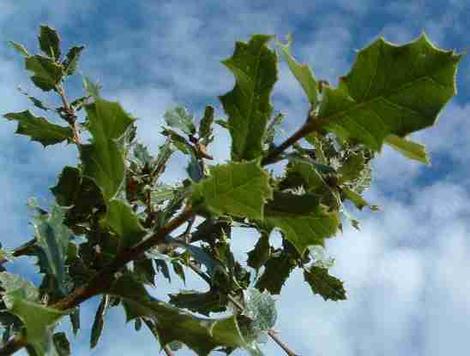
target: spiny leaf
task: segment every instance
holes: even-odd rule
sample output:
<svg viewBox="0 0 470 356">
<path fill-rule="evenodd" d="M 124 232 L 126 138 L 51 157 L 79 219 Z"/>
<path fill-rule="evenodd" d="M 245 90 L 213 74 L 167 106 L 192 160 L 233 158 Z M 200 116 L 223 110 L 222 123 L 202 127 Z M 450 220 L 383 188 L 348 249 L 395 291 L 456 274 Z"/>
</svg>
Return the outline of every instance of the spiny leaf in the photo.
<svg viewBox="0 0 470 356">
<path fill-rule="evenodd" d="M 140 223 L 138 218 L 128 203 L 119 199 L 112 199 L 108 204 L 108 211 L 105 220 L 107 225 L 119 236 L 121 248 L 124 248 L 132 246 L 138 243 L 146 235 L 146 231 Z"/>
<path fill-rule="evenodd" d="M 406 157 L 420 162 L 425 164 L 429 164 L 429 158 L 425 146 L 420 144 L 395 135 L 390 135 L 386 137 L 385 142 Z"/>
<path fill-rule="evenodd" d="M 52 339 L 52 331 L 56 323 L 64 314 L 64 312 L 42 305 L 37 299 L 39 292 L 32 293 L 33 288 L 26 282 L 22 281 L 20 277 L 15 277 L 5 272 L 0 272 L 0 282 L 5 290 L 3 299 L 8 310 L 19 318 L 23 323 L 25 330 L 27 343 L 31 346 L 38 355 L 46 355 L 55 351 Z M 27 291 L 22 290 L 26 285 Z"/>
<path fill-rule="evenodd" d="M 52 276 L 56 279 L 58 288 L 61 293 L 65 295 L 67 291 L 66 283 L 67 275 L 66 276 L 65 260 L 69 243 L 72 237 L 72 233 L 63 223 L 65 214 L 63 208 L 62 208 L 54 204 L 49 215 L 38 215 L 34 220 L 34 226 L 37 243 L 44 253 L 47 259 L 48 266 L 48 270 Z"/>
<path fill-rule="evenodd" d="M 307 64 L 300 64 L 295 60 L 290 51 L 291 40 L 285 45 L 280 43 L 278 44 L 281 50 L 282 55 L 286 61 L 290 70 L 299 83 L 303 89 L 308 99 L 309 103 L 313 106 L 317 104 L 318 98 L 318 83 L 310 68 Z"/>
<path fill-rule="evenodd" d="M 33 55 L 25 58 L 25 68 L 32 73 L 31 79 L 36 86 L 45 91 L 49 91 L 55 89 L 59 83 L 62 78 L 63 74 L 63 70 L 62 66 L 56 63 L 53 59 L 46 57 L 38 55 Z"/>
<path fill-rule="evenodd" d="M 15 113 L 9 113 L 4 116 L 9 120 L 14 120 L 18 122 L 16 133 L 19 134 L 28 136 L 32 139 L 30 140 L 39 142 L 44 146 L 56 144 L 65 141 L 72 141 L 73 133 L 69 127 L 64 127 L 50 123 L 49 121 L 42 117 L 37 117 L 28 110 Z"/>
<path fill-rule="evenodd" d="M 135 282 L 127 276 L 123 276 L 115 283 L 110 291 L 110 293 L 122 299 L 128 309 L 131 309 L 133 317 L 139 316 L 154 321 L 159 340 L 162 346 L 170 343 L 173 341 L 179 341 L 185 344 L 199 355 L 207 355 L 210 351 L 219 346 L 226 347 L 244 347 L 245 343 L 237 324 L 235 316 L 223 319 L 209 319 L 199 318 L 170 305 L 152 298 L 147 293 L 143 287 Z"/>
<path fill-rule="evenodd" d="M 338 279 L 328 274 L 328 270 L 324 268 L 316 267 L 312 267 L 309 269 L 304 270 L 304 276 L 305 280 L 310 286 L 312 290 L 315 294 L 320 294 L 324 300 L 328 300 L 328 299 L 336 301 L 339 300 L 346 300 L 346 292 L 343 286 L 343 283 Z"/>
<path fill-rule="evenodd" d="M 275 305 L 275 301 L 271 295 L 267 291 L 261 292 L 255 288 L 249 288 L 244 291 L 244 307 L 243 314 L 252 320 L 251 329 L 257 333 L 264 332 L 274 327 L 277 317 L 277 313 Z"/>
<path fill-rule="evenodd" d="M 380 150 L 385 138 L 391 134 L 403 136 L 434 124 L 441 109 L 456 92 L 455 83 L 456 68 L 461 56 L 451 51 L 444 51 L 436 47 L 423 35 L 411 43 L 401 46 L 396 46 L 380 38 L 358 53 L 356 61 L 350 73 L 342 79 L 338 88 L 325 88 L 318 116 L 326 122 L 326 129 L 335 133 L 344 140 L 353 139 L 363 143 L 374 150 Z"/>
<path fill-rule="evenodd" d="M 106 199 L 112 199 L 121 187 L 123 183 L 125 175 L 125 167 L 123 149 L 118 141 L 132 124 L 133 120 L 121 107 L 118 103 L 106 101 L 102 99 L 97 99 L 94 103 L 90 104 L 85 107 L 87 114 L 87 126 L 92 136 L 92 144 L 82 145 L 80 149 L 80 154 L 83 164 L 83 174 L 93 179 L 102 190 Z"/>
<path fill-rule="evenodd" d="M 194 124 L 194 120 L 193 115 L 189 114 L 186 108 L 182 106 L 178 106 L 168 111 L 164 114 L 164 118 L 167 124 L 168 125 L 173 128 L 179 129 L 188 135 L 193 135 L 196 131 Z"/>
<path fill-rule="evenodd" d="M 195 206 L 200 205 L 207 209 L 215 215 L 221 215 L 225 214 L 256 219 L 262 219 L 264 202 L 271 197 L 272 194 L 268 179 L 268 174 L 255 162 L 246 162 L 242 163 L 232 163 L 216 166 L 211 169 L 209 177 L 193 185 L 193 201 Z"/>
<path fill-rule="evenodd" d="M 270 258 L 269 258 L 265 264 L 265 268 L 263 273 L 257 281 L 255 285 L 258 290 L 262 291 L 266 290 L 273 294 L 279 294 L 285 282 L 288 278 L 293 269 L 295 268 L 296 264 L 288 254 L 281 252 L 280 254 L 274 255 Z"/>
<path fill-rule="evenodd" d="M 263 266 L 265 262 L 270 258 L 271 248 L 269 244 L 269 234 L 265 233 L 262 233 L 255 246 L 254 249 L 249 252 L 248 253 L 247 265 L 257 270 Z"/>
<path fill-rule="evenodd" d="M 235 75 L 236 84 L 233 90 L 220 97 L 224 109 L 228 116 L 228 124 L 232 140 L 232 159 L 237 161 L 244 160 L 251 160 L 261 156 L 263 149 L 262 145 L 267 122 L 270 118 L 272 107 L 270 103 L 270 97 L 273 86 L 277 79 L 277 55 L 266 46 L 272 36 L 260 35 L 254 35 L 248 43 L 237 42 L 233 56 L 222 63 Z"/>
<path fill-rule="evenodd" d="M 175 306 L 179 308 L 185 308 L 191 311 L 206 315 L 217 312 L 222 312 L 226 310 L 227 299 L 221 294 L 211 290 L 203 293 L 195 291 L 182 291 L 177 294 L 170 294 L 170 303 Z"/>
<path fill-rule="evenodd" d="M 265 211 L 265 222 L 272 226 L 280 229 L 284 234 L 285 238 L 291 242 L 296 248 L 301 255 L 309 245 L 319 244 L 322 245 L 325 238 L 332 236 L 337 230 L 340 223 L 337 212 L 328 212 L 309 195 L 299 196 L 286 193 L 277 193 L 272 201 L 267 204 Z"/>
<path fill-rule="evenodd" d="M 91 331 L 90 340 L 90 348 L 93 349 L 97 344 L 101 336 L 103 329 L 104 325 L 104 321 L 105 315 L 107 311 L 109 302 L 109 296 L 103 296 L 97 309 Z"/>
<path fill-rule="evenodd" d="M 42 25 L 40 28 L 40 32 L 38 40 L 39 40 L 39 47 L 44 53 L 50 57 L 55 59 L 59 59 L 61 53 L 60 50 L 60 40 L 57 31 L 46 25 Z"/>
<path fill-rule="evenodd" d="M 203 144 L 207 145 L 208 144 L 212 141 L 212 125 L 214 121 L 214 108 L 211 106 L 206 106 L 204 113 L 204 115 L 200 122 L 199 127 L 198 136 L 199 134 L 199 139 L 203 141 Z"/>
<path fill-rule="evenodd" d="M 53 335 L 53 342 L 58 356 L 70 356 L 71 354 L 71 349 L 70 344 L 65 333 L 63 332 L 58 332 Z"/>
<path fill-rule="evenodd" d="M 69 76 L 73 74 L 76 70 L 78 65 L 79 58 L 81 53 L 84 48 L 84 46 L 74 46 L 67 52 L 66 57 L 63 62 L 62 64 L 64 68 L 64 73 Z"/>
</svg>

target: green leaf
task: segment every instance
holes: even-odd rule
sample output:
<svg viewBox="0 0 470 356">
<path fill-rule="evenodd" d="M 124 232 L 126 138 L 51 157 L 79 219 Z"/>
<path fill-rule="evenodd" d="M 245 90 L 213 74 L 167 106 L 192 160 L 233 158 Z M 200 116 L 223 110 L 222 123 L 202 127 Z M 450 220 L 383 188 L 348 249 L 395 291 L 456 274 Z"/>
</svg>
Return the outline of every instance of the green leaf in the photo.
<svg viewBox="0 0 470 356">
<path fill-rule="evenodd" d="M 42 117 L 37 117 L 28 110 L 15 113 L 10 113 L 3 115 L 9 120 L 14 120 L 18 122 L 16 133 L 19 134 L 29 136 L 33 142 L 34 141 L 40 142 L 44 146 L 53 145 L 65 141 L 71 142 L 74 134 L 69 127 L 64 127 L 50 123 L 49 121 Z"/>
<path fill-rule="evenodd" d="M 200 205 L 207 209 L 215 215 L 220 215 L 227 214 L 244 218 L 263 219 L 263 209 L 265 201 L 273 195 L 270 187 L 268 174 L 255 162 L 244 162 L 242 163 L 232 163 L 216 166 L 211 169 L 209 177 L 193 185 L 193 194 L 192 198 L 195 206 Z"/>
<path fill-rule="evenodd" d="M 179 129 L 188 135 L 194 135 L 196 132 L 193 115 L 189 114 L 186 108 L 182 106 L 177 106 L 172 109 L 165 112 L 164 117 L 166 124 L 173 128 Z"/>
<path fill-rule="evenodd" d="M 38 40 L 39 40 L 39 47 L 44 53 L 50 57 L 55 59 L 59 59 L 61 53 L 60 50 L 60 40 L 57 31 L 48 26 L 42 25 L 40 28 L 40 32 Z"/>
<path fill-rule="evenodd" d="M 290 274 L 296 266 L 295 262 L 287 253 L 281 252 L 280 254 L 274 255 L 265 263 L 265 268 L 263 273 L 256 282 L 255 287 L 261 291 L 267 290 L 272 294 L 280 294 L 281 289 L 285 282 L 288 278 Z"/>
<path fill-rule="evenodd" d="M 302 186 L 307 192 L 321 192 L 328 191 L 330 189 L 321 175 L 317 170 L 312 162 L 309 162 L 305 160 L 295 159 L 290 161 L 287 170 L 287 174 L 285 179 L 281 183 L 281 188 L 289 188 Z"/>
<path fill-rule="evenodd" d="M 87 77 L 83 77 L 83 86 L 87 95 L 88 95 L 96 99 L 101 97 L 100 93 L 101 89 L 101 85 L 97 82 L 93 82 L 91 79 Z"/>
<path fill-rule="evenodd" d="M 204 113 L 204 115 L 200 122 L 199 127 L 198 136 L 199 134 L 199 139 L 203 141 L 204 142 L 202 143 L 206 145 L 212 141 L 212 125 L 214 121 L 214 108 L 211 106 L 206 106 Z"/>
<path fill-rule="evenodd" d="M 425 164 L 429 164 L 429 158 L 425 146 L 420 144 L 395 135 L 390 135 L 386 137 L 385 142 L 390 146 L 399 152 L 406 157 L 410 159 L 418 161 Z"/>
<path fill-rule="evenodd" d="M 91 331 L 90 340 L 90 348 L 93 349 L 97 344 L 101 336 L 103 330 L 104 324 L 104 320 L 106 312 L 108 308 L 109 300 L 109 296 L 103 296 L 96 312 L 94 320 Z"/>
<path fill-rule="evenodd" d="M 130 247 L 140 242 L 147 232 L 141 225 L 137 216 L 132 209 L 132 207 L 125 201 L 118 199 L 113 199 L 108 204 L 108 211 L 105 219 L 106 223 L 120 238 L 120 247 L 123 248 Z"/>
<path fill-rule="evenodd" d="M 14 49 L 21 55 L 25 57 L 29 57 L 30 55 L 30 54 L 27 49 L 26 49 L 24 45 L 17 43 L 13 41 L 9 41 L 9 45 Z"/>
<path fill-rule="evenodd" d="M 58 332 L 53 335 L 53 342 L 58 356 L 70 356 L 71 354 L 71 349 L 70 344 L 65 333 L 63 332 Z"/>
<path fill-rule="evenodd" d="M 255 246 L 253 250 L 249 251 L 248 254 L 247 265 L 257 270 L 263 266 L 265 262 L 269 259 L 271 252 L 271 248 L 269 242 L 269 234 L 265 233 L 262 233 Z"/>
<path fill-rule="evenodd" d="M 64 68 L 64 73 L 69 76 L 73 74 L 76 70 L 78 65 L 79 58 L 81 53 L 84 48 L 84 46 L 74 46 L 67 52 L 66 57 L 63 62 L 62 64 Z"/>
<path fill-rule="evenodd" d="M 378 210 L 378 208 L 376 205 L 372 205 L 367 202 L 361 195 L 352 190 L 348 188 L 344 188 L 343 187 L 342 192 L 348 200 L 349 200 L 355 205 L 357 209 L 361 210 L 365 207 L 369 207 L 372 210 Z"/>
<path fill-rule="evenodd" d="M 232 159 L 237 161 L 254 159 L 260 157 L 263 151 L 263 139 L 267 123 L 270 118 L 272 109 L 270 102 L 271 91 L 277 79 L 277 57 L 274 51 L 270 50 L 266 45 L 272 36 L 260 35 L 254 35 L 248 43 L 237 42 L 233 56 L 222 62 L 232 72 L 236 80 L 234 89 L 219 98 L 228 117 L 228 124 L 232 140 Z"/>
<path fill-rule="evenodd" d="M 63 74 L 63 70 L 62 66 L 56 63 L 53 59 L 46 57 L 38 55 L 34 55 L 25 58 L 25 68 L 32 73 L 31 79 L 36 86 L 41 89 L 45 91 L 49 91 L 55 89 L 59 83 L 62 78 Z"/>
<path fill-rule="evenodd" d="M 325 121 L 325 128 L 335 133 L 343 139 L 352 139 L 363 143 L 374 150 L 380 150 L 385 138 L 391 134 L 403 136 L 434 124 L 441 109 L 456 92 L 455 77 L 457 66 L 461 56 L 451 51 L 444 51 L 436 47 L 423 35 L 414 41 L 402 46 L 394 45 L 380 38 L 358 53 L 356 61 L 348 75 L 342 78 L 338 88 L 325 88 L 318 116 Z"/>
<path fill-rule="evenodd" d="M 50 274 L 55 278 L 59 290 L 64 296 L 67 292 L 66 282 L 67 276 L 65 265 L 65 259 L 67 255 L 67 251 L 72 235 L 71 231 L 63 224 L 64 218 L 64 209 L 54 204 L 49 214 L 35 217 L 33 227 L 34 225 L 36 239 L 39 246 L 45 254 L 47 261 L 47 268 Z"/>
<path fill-rule="evenodd" d="M 309 103 L 313 106 L 317 104 L 318 98 L 318 83 L 310 68 L 307 64 L 300 64 L 295 60 L 290 51 L 290 40 L 286 45 L 278 44 L 281 50 L 282 55 L 286 61 L 290 70 L 299 83 L 303 89 L 308 99 Z"/>
<path fill-rule="evenodd" d="M 131 309 L 132 313 L 127 315 L 133 318 L 140 317 L 153 321 L 158 335 L 159 340 L 162 346 L 166 345 L 174 341 L 179 341 L 185 344 L 199 355 L 208 355 L 210 351 L 217 347 L 245 347 L 245 342 L 241 334 L 234 316 L 222 319 L 209 319 L 196 317 L 189 313 L 153 298 L 148 295 L 143 286 L 138 284 L 127 276 L 123 276 L 115 283 L 110 291 L 111 294 L 121 298 L 127 309 Z"/>
<path fill-rule="evenodd" d="M 285 238 L 291 242 L 296 248 L 301 255 L 308 246 L 317 244 L 323 245 L 324 239 L 335 234 L 340 223 L 337 212 L 328 212 L 310 195 L 295 195 L 287 193 L 276 193 L 273 200 L 266 205 L 265 212 L 265 222 L 272 226 L 280 229 L 284 234 Z"/>
<path fill-rule="evenodd" d="M 66 166 L 62 171 L 56 185 L 50 189 L 55 197 L 57 202 L 60 206 L 67 207 L 65 222 L 70 228 L 77 224 L 87 222 L 91 216 L 96 211 L 101 211 L 105 210 L 105 204 L 102 193 L 93 180 L 87 177 L 83 176 L 78 168 L 70 167 Z"/>
<path fill-rule="evenodd" d="M 87 126 L 92 136 L 91 144 L 82 145 L 80 149 L 80 154 L 83 165 L 83 174 L 93 179 L 102 190 L 105 198 L 109 200 L 115 196 L 122 186 L 125 176 L 125 168 L 124 155 L 122 145 L 118 142 L 123 136 L 134 121 L 121 107 L 118 103 L 97 99 L 94 103 L 90 104 L 85 107 L 87 114 Z"/>
<path fill-rule="evenodd" d="M 14 276 L 5 272 L 0 272 L 0 281 L 5 292 L 3 298 L 5 304 L 9 311 L 17 316 L 23 322 L 27 342 L 34 350 L 39 355 L 47 355 L 55 351 L 52 340 L 52 332 L 54 327 L 57 322 L 65 313 L 61 311 L 45 306 L 39 303 L 37 290 L 33 292 L 36 289 L 27 282 L 23 281 L 20 277 Z"/>
<path fill-rule="evenodd" d="M 215 291 L 211 290 L 203 293 L 195 291 L 182 291 L 177 294 L 170 294 L 170 303 L 175 306 L 179 308 L 185 308 L 191 311 L 199 313 L 204 315 L 208 315 L 211 313 L 222 312 L 226 310 L 227 299 L 221 294 Z"/>
<path fill-rule="evenodd" d="M 313 292 L 322 296 L 325 301 L 329 299 L 334 301 L 347 299 L 346 296 L 346 292 L 343 286 L 343 283 L 338 279 L 328 274 L 328 270 L 324 268 L 316 267 L 312 267 L 309 269 L 304 270 L 304 277 L 305 281 L 309 284 Z"/>
</svg>

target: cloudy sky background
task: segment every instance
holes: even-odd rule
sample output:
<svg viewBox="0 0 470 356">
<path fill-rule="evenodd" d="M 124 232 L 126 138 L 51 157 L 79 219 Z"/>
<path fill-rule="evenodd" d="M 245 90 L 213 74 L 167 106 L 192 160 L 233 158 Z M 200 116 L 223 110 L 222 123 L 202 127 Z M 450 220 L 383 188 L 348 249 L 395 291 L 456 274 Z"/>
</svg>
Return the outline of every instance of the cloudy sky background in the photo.
<svg viewBox="0 0 470 356">
<path fill-rule="evenodd" d="M 34 49 L 38 24 L 48 23 L 60 31 L 66 45 L 80 43 L 87 45 L 80 71 L 104 84 L 103 96 L 119 100 L 125 108 L 139 118 L 139 137 L 154 148 L 163 140 L 158 134 L 164 110 L 175 103 L 184 104 L 200 115 L 205 104 L 218 104 L 215 97 L 231 89 L 234 80 L 219 62 L 231 54 L 235 40 L 245 40 L 253 33 L 276 34 L 282 38 L 290 32 L 294 37 L 294 52 L 299 59 L 310 64 L 318 77 L 336 84 L 336 78 L 348 72 L 356 51 L 381 34 L 393 42 L 407 42 L 425 31 L 439 46 L 463 51 L 469 48 L 470 2 L 463 0 L 439 0 L 375 1 L 370 0 L 210 1 L 102 0 L 54 1 L 1 0 L 0 5 L 0 27 L 3 41 L 0 46 L 0 113 L 21 110 L 29 105 L 15 89 L 19 85 L 35 94 L 22 68 L 21 60 L 4 43 L 11 38 Z M 326 302 L 312 294 L 299 274 L 290 279 L 279 298 L 279 319 L 277 327 L 283 338 L 299 353 L 306 356 L 391 355 L 467 355 L 470 348 L 470 208 L 470 170 L 466 161 L 470 146 L 470 59 L 464 58 L 458 76 L 459 95 L 446 108 L 437 126 L 414 137 L 429 146 L 433 166 L 427 167 L 407 161 L 388 149 L 377 159 L 374 184 L 367 194 L 369 200 L 381 206 L 382 212 L 361 214 L 361 232 L 349 229 L 328 243 L 328 251 L 337 261 L 332 273 L 344 280 L 350 297 L 342 303 Z M 62 165 L 76 162 L 76 152 L 65 146 L 44 149 L 38 144 L 13 135 L 14 125 L 5 121 L 0 124 L 0 185 L 2 189 L 0 239 L 6 247 L 13 247 L 30 238 L 26 201 L 31 195 L 48 200 L 47 188 L 53 185 Z M 84 308 L 82 333 L 73 341 L 74 355 L 154 355 L 159 349 L 150 335 L 125 326 L 122 312 L 111 312 L 100 346 L 90 352 L 87 347 L 91 308 Z M 287 133 L 300 124 L 307 106 L 297 83 L 281 64 L 281 78 L 275 89 L 276 109 L 287 114 L 285 129 Z M 227 157 L 227 135 L 219 131 L 212 153 L 221 161 Z M 237 255 L 241 256 L 254 244 L 255 236 L 245 234 L 236 236 Z M 274 344 L 269 343 L 263 348 L 268 356 L 282 354 Z M 28 274 L 32 269 L 19 262 L 14 267 L 17 273 Z M 182 165 L 174 164 L 168 178 L 179 177 Z M 70 92 L 79 93 L 78 79 Z"/>
</svg>

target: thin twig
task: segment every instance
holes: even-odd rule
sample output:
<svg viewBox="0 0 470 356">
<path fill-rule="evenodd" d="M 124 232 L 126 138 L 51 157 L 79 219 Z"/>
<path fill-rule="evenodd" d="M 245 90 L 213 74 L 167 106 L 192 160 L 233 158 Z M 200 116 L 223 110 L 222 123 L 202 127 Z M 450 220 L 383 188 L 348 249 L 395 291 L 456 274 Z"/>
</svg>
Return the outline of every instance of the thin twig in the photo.
<svg viewBox="0 0 470 356">
<path fill-rule="evenodd" d="M 62 84 L 56 86 L 56 90 L 62 102 L 63 107 L 65 114 L 65 119 L 69 124 L 72 130 L 73 134 L 73 140 L 76 144 L 80 144 L 81 139 L 80 138 L 80 128 L 77 121 L 77 117 L 74 109 L 69 103 L 66 96 L 64 88 Z"/>
</svg>

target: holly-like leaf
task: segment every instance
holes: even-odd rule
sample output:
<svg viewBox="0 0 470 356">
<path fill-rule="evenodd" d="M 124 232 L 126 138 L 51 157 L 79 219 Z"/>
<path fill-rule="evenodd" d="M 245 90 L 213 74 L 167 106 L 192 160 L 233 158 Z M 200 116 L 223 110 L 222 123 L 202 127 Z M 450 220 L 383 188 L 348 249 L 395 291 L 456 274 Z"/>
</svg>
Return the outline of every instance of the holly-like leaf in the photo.
<svg viewBox="0 0 470 356">
<path fill-rule="evenodd" d="M 74 46 L 67 52 L 66 57 L 63 62 L 62 64 L 64 68 L 64 73 L 69 76 L 73 74 L 74 74 L 77 68 L 80 55 L 84 48 L 84 46 Z"/>
<path fill-rule="evenodd" d="M 164 114 L 164 118 L 168 126 L 175 128 L 180 130 L 188 135 L 193 135 L 196 133 L 196 129 L 194 125 L 194 120 L 193 115 L 189 114 L 186 108 L 182 106 L 178 106 L 168 111 Z"/>
<path fill-rule="evenodd" d="M 46 57 L 38 55 L 33 55 L 25 58 L 25 68 L 32 73 L 31 79 L 36 86 L 45 91 L 49 91 L 55 89 L 59 83 L 62 78 L 63 74 L 63 70 L 62 66 L 56 63 L 53 59 Z"/>
<path fill-rule="evenodd" d="M 429 158 L 425 146 L 407 139 L 394 135 L 390 135 L 386 137 L 385 142 L 406 157 L 410 159 L 418 161 L 425 164 L 429 164 Z"/>
<path fill-rule="evenodd" d="M 13 276 L 5 272 L 0 272 L 0 281 L 3 289 L 5 290 L 3 300 L 8 310 L 22 321 L 24 326 L 27 343 L 33 348 L 37 355 L 46 355 L 50 352 L 55 352 L 52 335 L 53 328 L 57 322 L 64 314 L 64 312 L 45 306 L 39 303 L 38 298 L 38 291 L 30 284 L 17 276 Z"/>
<path fill-rule="evenodd" d="M 58 332 L 53 335 L 53 342 L 55 347 L 55 351 L 56 351 L 58 356 L 70 356 L 71 354 L 71 349 L 70 344 L 65 333 L 63 332 Z"/>
<path fill-rule="evenodd" d="M 318 98 L 318 83 L 310 67 L 306 64 L 301 64 L 297 62 L 294 58 L 291 53 L 290 48 L 290 40 L 286 45 L 280 44 L 279 45 L 282 55 L 287 63 L 290 70 L 299 83 L 303 89 L 308 99 L 309 103 L 313 106 L 317 104 Z"/>
<path fill-rule="evenodd" d="M 138 218 L 128 203 L 119 199 L 112 199 L 108 204 L 108 211 L 105 219 L 107 224 L 120 238 L 120 244 L 121 248 L 124 248 L 132 246 L 140 242 L 147 232 L 140 223 Z"/>
<path fill-rule="evenodd" d="M 269 183 L 268 174 L 261 168 L 257 162 L 234 162 L 213 167 L 210 171 L 209 177 L 193 185 L 193 201 L 195 206 L 202 206 L 213 214 L 218 215 L 227 214 L 244 218 L 263 219 L 263 209 L 265 201 L 273 196 Z"/>
<path fill-rule="evenodd" d="M 206 145 L 212 141 L 212 125 L 214 121 L 214 108 L 211 106 L 206 106 L 204 113 L 204 115 L 200 122 L 199 127 L 198 133 L 200 141 L 202 140 L 202 143 Z"/>
<path fill-rule="evenodd" d="M 90 340 L 90 348 L 93 349 L 97 345 L 102 333 L 104 325 L 105 316 L 108 308 L 109 302 L 109 295 L 103 296 L 97 309 L 91 331 Z"/>
<path fill-rule="evenodd" d="M 285 238 L 291 242 L 296 248 L 301 255 L 308 246 L 317 244 L 323 245 L 324 239 L 335 234 L 338 228 L 340 221 L 336 212 L 328 212 L 310 195 L 295 195 L 287 193 L 276 193 L 273 200 L 266 205 L 265 212 L 265 222 L 272 226 L 280 229 L 284 234 Z"/>
<path fill-rule="evenodd" d="M 162 346 L 170 343 L 174 341 L 179 341 L 185 344 L 199 355 L 207 355 L 212 350 L 217 347 L 229 347 L 233 348 L 246 346 L 245 342 L 241 334 L 234 316 L 222 319 L 208 319 L 196 317 L 189 313 L 153 298 L 148 295 L 143 286 L 137 283 L 127 276 L 122 276 L 111 288 L 110 293 L 121 298 L 126 306 L 126 310 L 132 310 L 128 314 L 128 318 L 142 317 L 150 320 L 154 322 L 157 335 Z"/>
<path fill-rule="evenodd" d="M 357 209 L 361 210 L 365 207 L 369 207 L 372 210 L 378 210 L 378 208 L 376 205 L 372 205 L 367 202 L 361 195 L 352 190 L 348 188 L 344 188 L 343 187 L 342 192 L 347 199 L 349 200 L 355 205 Z"/>
<path fill-rule="evenodd" d="M 232 140 L 232 159 L 237 161 L 244 160 L 251 160 L 261 156 L 263 149 L 263 140 L 267 123 L 270 118 L 272 109 L 270 102 L 271 91 L 277 79 L 277 55 L 266 46 L 272 37 L 264 35 L 254 35 L 248 43 L 237 42 L 233 56 L 222 62 L 232 72 L 236 80 L 234 89 L 219 98 L 228 117 L 228 124 Z"/>
<path fill-rule="evenodd" d="M 44 146 L 53 145 L 65 141 L 72 141 L 73 133 L 69 127 L 64 127 L 51 123 L 43 117 L 37 117 L 28 110 L 21 112 L 5 114 L 5 118 L 9 120 L 18 122 L 16 133 L 30 137 L 32 141 L 40 142 Z"/>
<path fill-rule="evenodd" d="M 345 290 L 342 282 L 338 279 L 330 275 L 329 274 L 327 269 L 319 267 L 314 266 L 309 269 L 304 270 L 304 277 L 305 281 L 309 284 L 313 292 L 322 296 L 325 301 L 329 299 L 334 301 L 347 299 Z"/>
<path fill-rule="evenodd" d="M 423 35 L 411 43 L 401 46 L 394 45 L 380 38 L 358 53 L 356 61 L 348 75 L 342 78 L 338 88 L 325 88 L 318 116 L 326 122 L 325 128 L 335 133 L 343 139 L 352 139 L 363 143 L 374 150 L 380 150 L 385 138 L 391 134 L 397 135 L 401 137 L 434 124 L 441 109 L 456 92 L 455 83 L 456 68 L 461 56 L 451 51 L 444 51 L 436 47 Z"/>
<path fill-rule="evenodd" d="M 46 257 L 47 261 L 47 272 L 56 279 L 58 290 L 65 295 L 67 291 L 66 283 L 67 279 L 65 264 L 65 260 L 69 243 L 72 237 L 72 233 L 63 223 L 65 215 L 64 209 L 54 204 L 49 214 L 45 215 L 38 215 L 34 220 L 34 226 L 37 243 Z"/>
<path fill-rule="evenodd" d="M 263 266 L 265 262 L 269 259 L 271 252 L 271 248 L 269 242 L 269 234 L 265 233 L 262 233 L 255 246 L 253 250 L 249 251 L 248 254 L 247 265 L 257 270 Z"/>
<path fill-rule="evenodd" d="M 50 189 L 55 197 L 57 202 L 60 206 L 68 208 L 65 213 L 65 223 L 70 227 L 74 227 L 74 225 L 88 221 L 93 212 L 99 210 L 104 210 L 105 204 L 102 193 L 93 180 L 87 177 L 82 176 L 78 168 L 65 166 L 62 171 L 56 185 Z"/>
<path fill-rule="evenodd" d="M 185 308 L 191 311 L 206 315 L 217 312 L 222 312 L 226 310 L 227 299 L 221 294 L 211 290 L 203 293 L 195 291 L 182 291 L 177 294 L 170 294 L 170 303 L 175 306 L 179 308 Z"/>
<path fill-rule="evenodd" d="M 85 107 L 87 114 L 87 126 L 92 136 L 91 144 L 82 145 L 80 149 L 80 154 L 83 165 L 83 173 L 94 180 L 101 189 L 106 199 L 112 199 L 121 187 L 125 177 L 125 165 L 122 145 L 118 142 L 123 136 L 134 121 L 121 107 L 118 103 L 106 101 L 102 99 L 97 99 L 94 103 L 90 104 Z"/>
<path fill-rule="evenodd" d="M 296 266 L 295 261 L 286 253 L 282 252 L 273 256 L 267 260 L 263 274 L 260 276 L 255 285 L 258 290 L 262 291 L 266 290 L 273 294 L 280 294 L 281 289 L 285 282 L 288 278 L 290 274 Z"/>
<path fill-rule="evenodd" d="M 40 28 L 39 38 L 38 36 L 40 50 L 41 49 L 48 56 L 55 59 L 59 59 L 61 53 L 60 50 L 60 39 L 57 31 L 46 25 L 42 25 Z"/>
</svg>

